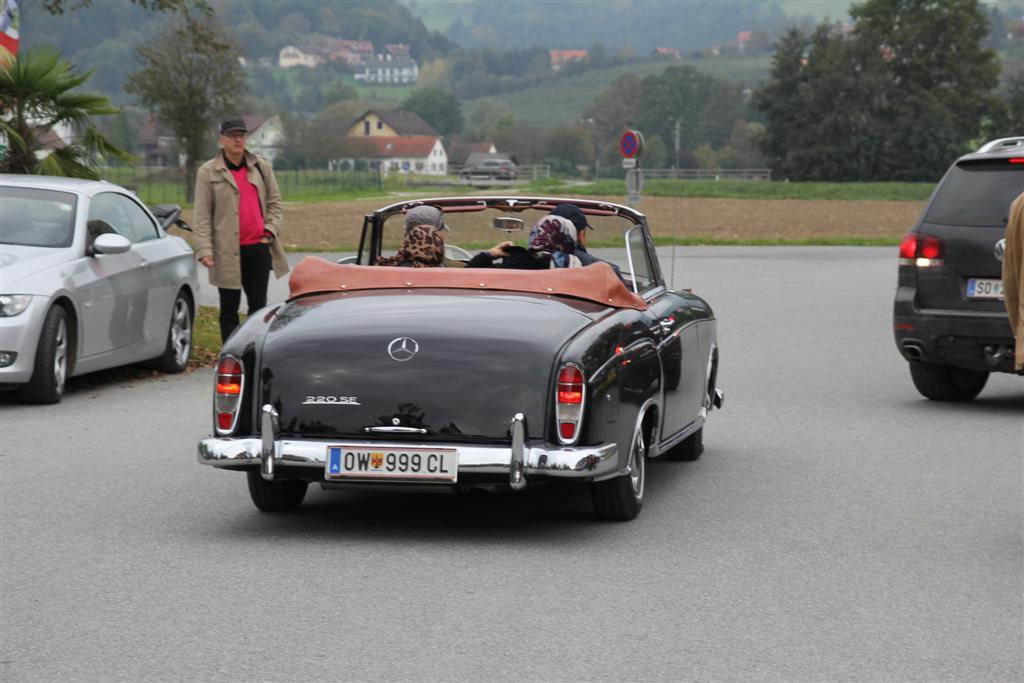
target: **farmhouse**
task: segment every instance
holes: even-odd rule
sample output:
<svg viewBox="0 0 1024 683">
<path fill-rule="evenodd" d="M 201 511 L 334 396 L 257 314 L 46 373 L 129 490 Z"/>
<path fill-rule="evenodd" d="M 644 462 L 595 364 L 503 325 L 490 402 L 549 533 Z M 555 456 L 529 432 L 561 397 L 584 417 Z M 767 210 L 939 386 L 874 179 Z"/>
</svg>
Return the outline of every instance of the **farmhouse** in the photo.
<svg viewBox="0 0 1024 683">
<path fill-rule="evenodd" d="M 571 62 L 581 61 L 587 59 L 588 55 L 587 50 L 549 50 L 551 69 L 554 71 L 558 71 L 565 65 Z"/>
<path fill-rule="evenodd" d="M 395 57 L 389 52 L 355 66 L 354 80 L 370 83 L 393 84 L 399 85 L 417 83 L 419 71 L 416 61 L 406 57 Z"/>
<path fill-rule="evenodd" d="M 447 156 L 439 137 L 427 135 L 409 135 L 407 136 L 371 136 L 354 139 L 350 147 L 359 158 L 369 159 L 371 168 L 379 168 L 384 175 L 391 173 L 415 173 L 429 175 L 445 175 L 447 171 Z M 333 162 L 331 166 L 350 167 L 354 164 L 354 159 L 344 159 Z"/>
<path fill-rule="evenodd" d="M 439 133 L 415 112 L 402 110 L 368 110 L 350 125 L 346 133 L 347 137 L 387 136 L 429 136 L 438 137 Z"/>
<path fill-rule="evenodd" d="M 314 46 L 297 46 L 289 45 L 280 50 L 278 63 L 280 68 L 290 68 L 298 66 L 313 68 L 323 63 L 327 57 L 327 53 L 324 49 Z"/>
</svg>

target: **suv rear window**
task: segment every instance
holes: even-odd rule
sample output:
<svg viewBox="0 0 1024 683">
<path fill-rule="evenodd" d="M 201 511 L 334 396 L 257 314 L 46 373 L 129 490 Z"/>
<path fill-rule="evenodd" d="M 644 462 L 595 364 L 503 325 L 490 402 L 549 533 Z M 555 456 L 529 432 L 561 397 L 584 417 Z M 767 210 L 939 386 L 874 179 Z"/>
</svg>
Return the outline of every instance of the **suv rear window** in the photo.
<svg viewBox="0 0 1024 683">
<path fill-rule="evenodd" d="M 1010 205 L 1024 190 L 1024 167 L 1020 164 L 1010 165 L 1007 160 L 959 164 L 951 170 L 943 183 L 929 209 L 925 220 L 931 223 L 970 227 L 998 227 L 1006 224 Z"/>
</svg>

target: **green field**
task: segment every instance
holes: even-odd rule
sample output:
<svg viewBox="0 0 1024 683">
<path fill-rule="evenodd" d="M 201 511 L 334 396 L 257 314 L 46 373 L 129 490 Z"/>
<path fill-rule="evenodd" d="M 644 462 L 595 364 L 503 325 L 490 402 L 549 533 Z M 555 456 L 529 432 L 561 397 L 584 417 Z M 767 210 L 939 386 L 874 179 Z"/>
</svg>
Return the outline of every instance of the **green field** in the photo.
<svg viewBox="0 0 1024 683">
<path fill-rule="evenodd" d="M 519 123 L 541 126 L 555 126 L 578 119 L 597 94 L 608 88 L 615 79 L 624 74 L 632 73 L 642 77 L 660 73 L 673 62 L 647 62 L 604 69 L 590 70 L 579 75 L 562 77 L 538 86 L 479 99 L 499 100 L 507 105 Z M 755 84 L 767 79 L 770 66 L 770 57 L 744 58 L 710 58 L 695 60 L 683 60 L 682 64 L 689 65 L 713 77 Z M 464 111 L 471 112 L 478 99 L 463 102 Z"/>
<path fill-rule="evenodd" d="M 645 183 L 643 193 L 649 196 L 695 198 L 831 200 L 868 201 L 926 201 L 934 188 L 934 183 L 912 183 L 890 182 L 864 183 L 836 183 L 814 182 L 795 183 L 770 181 L 726 180 L 650 180 Z M 591 196 L 602 196 L 623 194 L 625 190 L 624 180 L 602 180 L 594 183 L 579 185 L 555 185 L 549 182 L 542 188 L 546 192 Z"/>
</svg>

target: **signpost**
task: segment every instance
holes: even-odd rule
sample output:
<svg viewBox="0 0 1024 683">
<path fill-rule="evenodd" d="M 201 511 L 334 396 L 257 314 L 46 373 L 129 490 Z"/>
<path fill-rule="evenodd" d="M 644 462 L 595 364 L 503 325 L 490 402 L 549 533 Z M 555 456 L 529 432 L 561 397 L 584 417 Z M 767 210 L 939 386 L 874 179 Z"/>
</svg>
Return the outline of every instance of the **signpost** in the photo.
<svg viewBox="0 0 1024 683">
<path fill-rule="evenodd" d="M 628 169 L 626 176 L 627 202 L 632 208 L 640 201 L 644 182 L 643 174 L 639 162 L 639 158 L 643 150 L 643 136 L 638 130 L 626 130 L 620 138 L 620 151 L 623 157 L 622 163 L 624 168 Z"/>
</svg>

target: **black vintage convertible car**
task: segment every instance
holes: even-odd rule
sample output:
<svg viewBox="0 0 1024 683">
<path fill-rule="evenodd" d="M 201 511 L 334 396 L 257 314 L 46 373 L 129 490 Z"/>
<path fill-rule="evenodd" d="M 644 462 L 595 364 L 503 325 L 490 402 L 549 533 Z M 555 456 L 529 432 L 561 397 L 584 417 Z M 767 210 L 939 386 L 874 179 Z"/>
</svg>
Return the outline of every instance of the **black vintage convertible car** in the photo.
<svg viewBox="0 0 1024 683">
<path fill-rule="evenodd" d="M 329 489 L 386 484 L 446 486 L 458 490 L 499 486 L 519 490 L 535 479 L 572 479 L 588 483 L 597 516 L 610 520 L 633 520 L 643 505 L 647 458 L 696 459 L 703 453 L 703 427 L 709 411 L 723 402 L 716 381 L 719 360 L 716 321 L 710 305 L 690 291 L 671 291 L 663 278 L 644 215 L 625 206 L 579 199 L 470 197 L 410 201 L 387 206 L 366 217 L 357 263 L 344 265 L 307 257 L 292 273 L 289 301 L 254 314 L 228 339 L 217 362 L 213 411 L 214 435 L 199 442 L 198 461 L 215 467 L 246 472 L 252 500 L 260 510 L 278 512 L 299 506 L 310 482 Z M 402 268 L 375 265 L 407 210 L 424 203 L 442 209 L 452 237 L 463 233 L 457 223 L 481 225 L 489 215 L 500 231 L 521 228 L 566 202 L 578 205 L 602 239 L 621 236 L 617 273 L 606 263 L 564 269 Z"/>
</svg>

